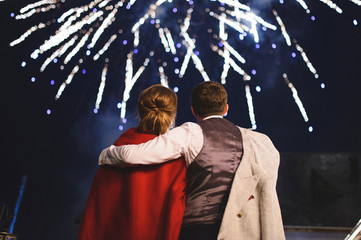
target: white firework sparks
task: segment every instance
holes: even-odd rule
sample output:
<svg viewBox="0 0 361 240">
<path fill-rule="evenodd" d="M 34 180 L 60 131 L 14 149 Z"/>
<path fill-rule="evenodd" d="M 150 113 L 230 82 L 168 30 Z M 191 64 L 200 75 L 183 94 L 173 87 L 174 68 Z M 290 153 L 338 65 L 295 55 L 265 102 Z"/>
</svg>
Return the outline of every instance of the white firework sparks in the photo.
<svg viewBox="0 0 361 240">
<path fill-rule="evenodd" d="M 83 59 L 77 55 L 86 50 L 88 56 L 94 61 L 98 61 L 103 55 L 107 54 L 112 44 L 121 41 L 119 36 L 126 32 L 130 35 L 126 38 L 133 41 L 125 62 L 124 92 L 121 107 L 121 118 L 125 118 L 127 102 L 131 95 L 132 88 L 155 56 L 157 47 L 162 46 L 165 55 L 170 56 L 180 62 L 175 71 L 179 79 L 183 77 L 190 65 L 195 67 L 199 72 L 204 81 L 210 81 L 211 77 L 204 66 L 205 59 L 201 58 L 197 50 L 199 45 L 207 45 L 211 51 L 218 53 L 223 63 L 222 75 L 216 77 L 225 85 L 231 68 L 243 78 L 245 89 L 245 96 L 247 101 L 250 121 L 253 129 L 256 129 L 256 119 L 250 86 L 251 77 L 242 66 L 247 60 L 234 45 L 236 32 L 239 36 L 238 41 L 242 41 L 247 35 L 257 45 L 260 41 L 260 29 L 268 29 L 275 32 L 280 32 L 287 46 L 297 49 L 300 53 L 309 70 L 318 78 L 318 73 L 296 40 L 292 41 L 284 23 L 277 11 L 272 8 L 273 18 L 266 20 L 256 14 L 257 10 L 239 0 L 212 0 L 206 1 L 178 0 L 158 0 L 154 1 L 128 0 L 94 0 L 82 6 L 73 7 L 62 12 L 59 18 L 36 24 L 23 33 L 20 37 L 11 42 L 10 47 L 20 44 L 35 32 L 43 29 L 51 25 L 59 25 L 58 29 L 33 51 L 30 57 L 39 60 L 44 53 L 49 56 L 43 61 L 39 71 L 43 72 L 55 59 L 61 59 L 64 65 L 76 62 L 66 80 L 61 84 L 55 97 L 59 99 L 65 89 L 72 81 L 74 77 L 78 72 Z M 42 0 L 23 7 L 15 17 L 16 20 L 28 19 L 34 15 L 56 10 L 61 11 L 65 5 L 65 0 Z M 216 25 L 208 29 L 209 39 L 208 43 L 203 42 L 197 38 L 200 33 L 192 29 L 192 19 L 200 14 L 209 21 L 219 21 Z M 110 62 L 107 57 L 100 79 L 100 83 L 95 105 L 96 113 L 100 107 L 107 79 L 108 68 Z M 165 86 L 169 87 L 167 60 L 162 59 L 155 68 L 159 76 L 159 81 Z M 284 78 L 291 89 L 305 121 L 308 122 L 308 117 L 294 87 L 284 74 Z M 341 15 L 342 9 L 330 0 L 318 0 Z M 139 47 L 147 41 L 155 41 L 154 47 L 138 55 Z M 156 30 L 158 39 L 144 39 L 145 32 Z M 305 0 L 295 0 L 309 14 L 310 10 Z M 119 28 L 114 23 L 121 20 L 127 21 L 127 26 Z M 144 63 L 136 68 L 135 60 L 136 55 L 142 58 L 139 62 Z M 167 14 L 168 10 L 182 13 L 174 16 Z M 361 5 L 361 0 L 350 0 L 352 4 Z M 181 50 L 186 54 L 180 54 Z"/>
<path fill-rule="evenodd" d="M 292 95 L 303 117 L 305 122 L 308 122 L 309 120 L 308 116 L 307 115 L 306 111 L 301 100 L 298 95 L 298 93 L 296 89 L 293 84 L 292 84 L 288 78 L 287 74 L 285 73 L 284 72 L 283 77 L 286 83 L 291 90 L 292 91 Z"/>
</svg>

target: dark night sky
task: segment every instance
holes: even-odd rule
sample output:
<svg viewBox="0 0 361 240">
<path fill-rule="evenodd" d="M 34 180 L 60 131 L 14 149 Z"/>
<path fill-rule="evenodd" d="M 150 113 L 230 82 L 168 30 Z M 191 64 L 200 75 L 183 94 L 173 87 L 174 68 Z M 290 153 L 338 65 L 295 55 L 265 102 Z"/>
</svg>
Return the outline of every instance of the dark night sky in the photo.
<svg viewBox="0 0 361 240">
<path fill-rule="evenodd" d="M 95 65 L 88 68 L 86 75 L 78 75 L 59 101 L 53 101 L 57 88 L 48 84 L 52 78 L 62 80 L 67 76 L 59 70 L 49 71 L 42 74 L 38 72 L 40 64 L 30 62 L 26 68 L 21 68 L 20 63 L 30 55 L 32 49 L 39 45 L 50 34 L 45 31 L 35 35 L 20 45 L 10 48 L 8 44 L 41 18 L 35 16 L 33 20 L 17 21 L 10 17 L 10 12 L 17 12 L 20 7 L 25 5 L 24 1 L 9 1 L 0 2 L 2 38 L 0 48 L 2 80 L 1 90 L 2 108 L 2 152 L 6 154 L 2 158 L 0 178 L 0 202 L 6 202 L 13 212 L 22 176 L 27 173 L 28 179 L 15 231 L 26 239 L 63 239 L 67 233 L 72 239 L 78 226 L 76 222 L 83 208 L 91 182 L 92 177 L 97 167 L 97 157 L 101 150 L 111 144 L 119 136 L 119 110 L 114 107 L 121 96 L 122 82 L 110 83 L 113 89 L 105 92 L 104 106 L 97 115 L 92 112 L 100 76 L 101 67 Z M 258 66 L 257 74 L 263 90 L 260 94 L 254 91 L 253 95 L 258 131 L 268 134 L 280 152 L 307 153 L 343 153 L 360 152 L 361 144 L 361 17 L 361 8 L 349 3 L 336 2 L 344 5 L 345 14 L 339 15 L 314 0 L 316 21 L 311 23 L 304 14 L 287 18 L 293 28 L 289 30 L 294 33 L 320 75 L 320 79 L 315 80 L 299 56 L 295 59 L 274 55 L 264 57 L 272 62 L 267 62 L 263 59 L 251 60 Z M 242 82 L 237 75 L 231 73 L 226 87 L 229 93 L 230 112 L 227 118 L 240 126 L 250 127 Z M 177 123 L 181 124 L 186 121 L 193 121 L 189 108 L 190 89 L 201 80 L 195 71 L 190 70 L 183 80 L 175 83 L 179 88 L 179 107 Z M 310 118 L 310 123 L 305 123 L 302 118 L 289 90 L 282 77 L 285 68 L 296 87 Z M 123 127 L 127 128 L 136 125 L 134 110 L 129 110 L 128 121 Z M 142 81 L 135 85 L 134 95 L 154 81 Z M 314 132 L 308 133 L 308 125 L 314 126 Z M 323 91 L 319 86 L 322 81 L 327 85 Z M 137 97 L 132 97 L 128 105 L 133 105 Z M 351 23 L 356 18 L 360 24 L 355 26 Z M 29 81 L 32 76 L 36 76 L 36 83 Z M 52 115 L 45 114 L 48 108 L 52 109 Z"/>
</svg>

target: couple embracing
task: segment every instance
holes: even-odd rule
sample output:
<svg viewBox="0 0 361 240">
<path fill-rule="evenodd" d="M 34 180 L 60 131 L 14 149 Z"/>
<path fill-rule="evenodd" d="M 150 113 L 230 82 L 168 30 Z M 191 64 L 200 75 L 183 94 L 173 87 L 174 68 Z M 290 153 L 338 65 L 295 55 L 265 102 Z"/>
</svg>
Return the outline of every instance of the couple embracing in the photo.
<svg viewBox="0 0 361 240">
<path fill-rule="evenodd" d="M 222 117 L 228 112 L 227 93 L 221 84 L 214 82 L 202 82 L 193 89 L 191 97 L 191 110 L 198 123 L 188 122 L 169 130 L 175 118 L 177 106 L 177 98 L 174 92 L 160 85 L 151 86 L 141 93 L 138 100 L 138 107 L 140 122 L 137 128 L 131 128 L 120 136 L 113 145 L 103 150 L 99 157 L 99 168 L 93 180 L 77 240 L 95 239 L 166 240 L 210 240 L 214 239 L 277 240 L 285 239 L 280 208 L 276 191 L 279 162 L 279 153 L 266 135 L 236 126 Z"/>
</svg>

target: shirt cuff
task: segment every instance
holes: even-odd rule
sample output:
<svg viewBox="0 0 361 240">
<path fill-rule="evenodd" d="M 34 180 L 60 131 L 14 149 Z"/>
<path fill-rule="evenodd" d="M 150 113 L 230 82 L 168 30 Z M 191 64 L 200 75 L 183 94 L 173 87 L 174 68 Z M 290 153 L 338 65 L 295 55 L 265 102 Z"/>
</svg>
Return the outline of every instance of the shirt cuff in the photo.
<svg viewBox="0 0 361 240">
<path fill-rule="evenodd" d="M 98 161 L 98 165 L 100 165 L 109 164 L 110 160 L 109 162 L 108 151 L 109 148 L 107 148 L 103 150 L 102 151 L 99 157 Z"/>
</svg>

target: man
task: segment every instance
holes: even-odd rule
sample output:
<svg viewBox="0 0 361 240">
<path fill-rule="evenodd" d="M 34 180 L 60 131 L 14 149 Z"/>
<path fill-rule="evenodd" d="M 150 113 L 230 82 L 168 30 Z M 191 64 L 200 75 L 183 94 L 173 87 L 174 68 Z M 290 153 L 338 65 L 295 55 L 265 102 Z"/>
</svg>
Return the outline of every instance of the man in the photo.
<svg viewBox="0 0 361 240">
<path fill-rule="evenodd" d="M 149 142 L 143 144 L 118 147 L 112 146 L 104 150 L 99 157 L 99 164 L 157 164 L 184 156 L 187 166 L 187 185 L 186 209 L 184 215 L 180 239 L 213 239 L 280 240 L 285 239 L 279 205 L 276 190 L 276 185 L 279 162 L 279 154 L 267 136 L 237 126 L 222 117 L 228 110 L 227 93 L 221 84 L 214 82 L 203 82 L 194 88 L 191 98 L 191 110 L 197 120 L 197 124 L 189 122 L 173 129 Z"/>
</svg>

